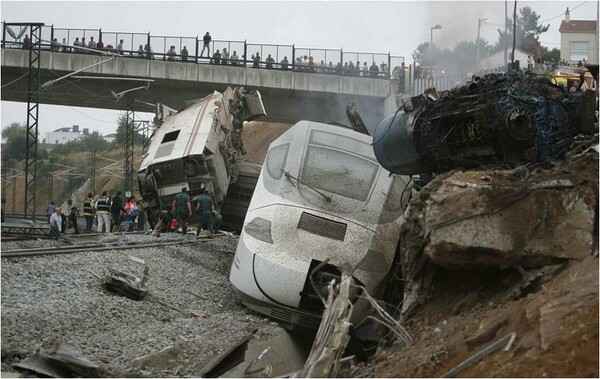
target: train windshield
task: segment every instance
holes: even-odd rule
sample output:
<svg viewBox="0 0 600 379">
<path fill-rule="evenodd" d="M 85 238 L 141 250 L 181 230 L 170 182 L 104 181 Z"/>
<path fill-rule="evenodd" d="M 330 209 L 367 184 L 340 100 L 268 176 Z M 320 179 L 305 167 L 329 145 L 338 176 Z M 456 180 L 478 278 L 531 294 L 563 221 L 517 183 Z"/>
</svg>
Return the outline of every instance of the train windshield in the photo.
<svg viewBox="0 0 600 379">
<path fill-rule="evenodd" d="M 312 187 L 342 196 L 364 202 L 368 197 L 380 167 L 375 160 L 372 148 L 369 144 L 355 139 L 335 134 L 312 129 L 302 169 L 301 181 Z"/>
</svg>

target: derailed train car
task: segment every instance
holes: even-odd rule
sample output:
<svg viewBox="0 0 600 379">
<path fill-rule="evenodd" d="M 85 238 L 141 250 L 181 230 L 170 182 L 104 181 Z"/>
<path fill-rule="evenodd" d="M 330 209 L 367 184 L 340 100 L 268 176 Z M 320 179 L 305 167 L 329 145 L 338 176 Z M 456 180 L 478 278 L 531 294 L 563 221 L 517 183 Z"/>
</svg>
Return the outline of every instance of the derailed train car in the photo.
<svg viewBox="0 0 600 379">
<path fill-rule="evenodd" d="M 277 139 L 270 146 L 248 209 L 231 269 L 230 280 L 245 305 L 254 310 L 278 320 L 289 327 L 318 328 L 323 309 L 322 296 L 326 297 L 326 285 L 333 279 L 340 279 L 342 267 L 350 271 L 357 285 L 351 300 L 354 304 L 353 323 L 368 315 L 368 304 L 360 295 L 362 285 L 373 297 L 382 295 L 385 280 L 393 260 L 399 235 L 407 177 L 392 175 L 378 164 L 373 153 L 370 137 L 345 127 L 305 121 L 300 121 Z"/>
<path fill-rule="evenodd" d="M 266 114 L 260 94 L 257 90 L 245 90 L 242 86 L 234 89 L 228 87 L 222 94 L 217 91 L 172 115 L 168 116 L 155 132 L 151 140 L 138 173 L 139 187 L 150 225 L 155 225 L 158 219 L 158 215 L 163 208 L 170 205 L 175 195 L 180 192 L 182 187 L 187 187 L 192 195 L 203 187 L 209 192 L 217 203 L 223 202 L 231 183 L 236 181 L 238 174 L 237 161 L 240 155 L 244 153 L 241 137 L 244 121 L 250 121 Z"/>
<path fill-rule="evenodd" d="M 391 172 L 406 175 L 441 172 L 457 168 L 469 168 L 489 165 L 509 167 L 540 162 L 560 157 L 566 151 L 574 136 L 581 133 L 594 134 L 598 129 L 595 113 L 598 94 L 591 91 L 566 92 L 551 76 L 517 71 L 508 73 L 490 74 L 475 78 L 467 84 L 439 94 L 433 89 L 407 100 L 402 107 L 382 120 L 375 131 L 373 139 L 375 154 L 381 165 Z M 595 66 L 595 77 L 597 80 L 597 66 Z"/>
</svg>

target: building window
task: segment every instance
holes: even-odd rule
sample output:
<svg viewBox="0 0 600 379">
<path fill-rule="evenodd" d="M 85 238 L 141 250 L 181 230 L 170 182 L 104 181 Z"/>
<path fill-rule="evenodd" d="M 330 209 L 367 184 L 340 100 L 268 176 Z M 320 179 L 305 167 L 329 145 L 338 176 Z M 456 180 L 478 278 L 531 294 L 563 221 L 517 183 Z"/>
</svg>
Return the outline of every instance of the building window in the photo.
<svg viewBox="0 0 600 379">
<path fill-rule="evenodd" d="M 584 59 L 589 61 L 589 41 L 570 41 L 570 61 L 577 62 Z"/>
</svg>

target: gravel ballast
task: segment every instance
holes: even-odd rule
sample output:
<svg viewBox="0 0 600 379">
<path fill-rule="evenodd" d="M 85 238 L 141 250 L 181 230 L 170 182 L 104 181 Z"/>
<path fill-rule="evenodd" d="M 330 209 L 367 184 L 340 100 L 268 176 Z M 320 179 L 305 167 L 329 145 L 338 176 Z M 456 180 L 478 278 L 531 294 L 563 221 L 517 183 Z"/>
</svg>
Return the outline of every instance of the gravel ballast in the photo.
<svg viewBox="0 0 600 379">
<path fill-rule="evenodd" d="M 2 353 L 3 369 L 13 362 L 15 354 L 24 359 L 40 345 L 47 348 L 59 343 L 66 343 L 106 370 L 106 376 L 151 376 L 155 377 L 200 376 L 201 371 L 214 356 L 223 352 L 253 329 L 259 328 L 267 333 L 280 328 L 275 324 L 248 310 L 242 306 L 229 282 L 228 275 L 237 243 L 236 237 L 217 240 L 192 242 L 188 244 L 135 249 L 2 259 L 1 276 Z M 139 302 L 107 291 L 95 275 L 103 276 L 104 269 L 109 266 L 142 276 L 143 266 L 130 260 L 130 255 L 143 259 L 150 268 L 150 276 L 147 285 L 150 295 Z M 139 235 L 105 237 L 100 241 L 107 244 L 165 242 L 183 240 L 179 234 L 164 234 L 161 238 Z M 3 244 L 2 250 L 39 247 L 42 241 L 16 241 Z M 56 246 L 56 241 L 45 241 L 47 246 Z"/>
</svg>

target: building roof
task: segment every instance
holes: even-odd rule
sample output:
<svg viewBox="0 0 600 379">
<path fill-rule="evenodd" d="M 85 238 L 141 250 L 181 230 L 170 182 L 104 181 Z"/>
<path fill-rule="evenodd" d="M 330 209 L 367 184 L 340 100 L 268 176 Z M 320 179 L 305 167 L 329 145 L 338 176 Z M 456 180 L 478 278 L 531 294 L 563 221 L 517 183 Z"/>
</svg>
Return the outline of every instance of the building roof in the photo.
<svg viewBox="0 0 600 379">
<path fill-rule="evenodd" d="M 573 20 L 567 21 L 563 20 L 560 25 L 559 32 L 563 33 L 564 32 L 595 32 L 597 27 L 597 20 Z"/>
</svg>

